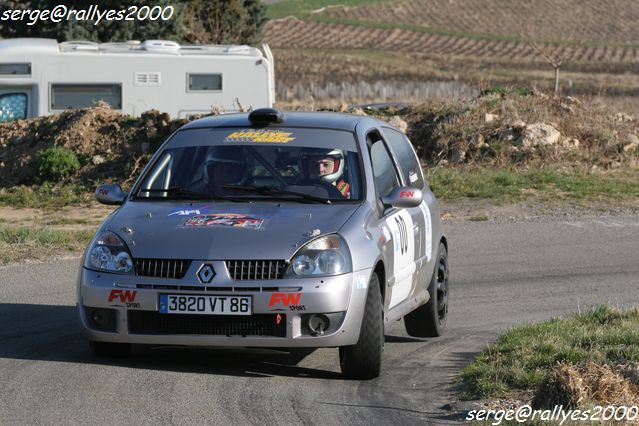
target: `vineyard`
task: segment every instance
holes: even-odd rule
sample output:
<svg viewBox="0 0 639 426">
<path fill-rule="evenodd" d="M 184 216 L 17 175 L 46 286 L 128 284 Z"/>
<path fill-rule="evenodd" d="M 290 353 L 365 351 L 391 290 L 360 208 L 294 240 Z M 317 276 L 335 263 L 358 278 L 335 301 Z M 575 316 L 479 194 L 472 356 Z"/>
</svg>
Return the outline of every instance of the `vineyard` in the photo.
<svg viewBox="0 0 639 426">
<path fill-rule="evenodd" d="M 563 40 L 568 37 L 578 42 L 604 45 L 639 44 L 639 36 L 636 25 L 639 18 L 639 2 L 624 0 L 530 0 L 407 0 L 401 1 L 376 3 L 358 7 L 331 7 L 312 15 L 324 19 L 384 23 L 396 26 L 413 26 L 427 29 L 461 33 L 526 38 L 531 35 L 548 40 Z"/>
<path fill-rule="evenodd" d="M 589 0 L 409 0 L 396 1 L 374 0 L 343 0 L 332 5 L 330 0 L 285 0 L 276 4 L 272 20 L 267 23 L 263 38 L 275 51 L 278 101 L 325 101 L 351 102 L 408 101 L 437 97 L 465 97 L 491 85 L 528 86 L 545 92 L 552 88 L 553 70 L 544 54 L 550 50 L 566 59 L 560 77 L 562 93 L 571 95 L 604 96 L 615 102 L 621 99 L 633 109 L 639 109 L 639 33 L 635 31 L 639 13 L 639 2 L 622 0 L 604 2 Z"/>
<path fill-rule="evenodd" d="M 421 53 L 515 60 L 542 60 L 540 54 L 526 41 L 491 39 L 475 37 L 464 37 L 445 35 L 395 28 L 386 29 L 312 21 L 303 21 L 296 19 L 284 19 L 269 22 L 264 40 L 274 47 L 314 49 L 374 49 L 412 53 Z M 639 62 L 639 47 L 571 45 L 562 46 L 569 54 L 570 61 L 584 62 L 625 63 Z"/>
</svg>

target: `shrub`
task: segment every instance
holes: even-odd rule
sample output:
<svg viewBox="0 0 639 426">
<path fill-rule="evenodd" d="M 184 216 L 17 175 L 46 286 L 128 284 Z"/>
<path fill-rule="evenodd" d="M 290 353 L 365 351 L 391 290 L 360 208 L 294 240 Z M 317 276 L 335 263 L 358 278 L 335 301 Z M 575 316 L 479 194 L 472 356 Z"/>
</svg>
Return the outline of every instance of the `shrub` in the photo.
<svg viewBox="0 0 639 426">
<path fill-rule="evenodd" d="M 37 177 L 44 181 L 56 182 L 72 174 L 80 168 L 80 163 L 76 155 L 71 151 L 63 147 L 52 147 L 47 149 L 39 151 L 36 156 L 36 173 Z"/>
<path fill-rule="evenodd" d="M 488 88 L 484 89 L 480 92 L 480 97 L 496 94 L 497 95 L 501 95 L 503 96 L 512 94 L 522 96 L 530 96 L 533 94 L 532 90 L 526 87 L 511 87 L 493 86 Z"/>
</svg>

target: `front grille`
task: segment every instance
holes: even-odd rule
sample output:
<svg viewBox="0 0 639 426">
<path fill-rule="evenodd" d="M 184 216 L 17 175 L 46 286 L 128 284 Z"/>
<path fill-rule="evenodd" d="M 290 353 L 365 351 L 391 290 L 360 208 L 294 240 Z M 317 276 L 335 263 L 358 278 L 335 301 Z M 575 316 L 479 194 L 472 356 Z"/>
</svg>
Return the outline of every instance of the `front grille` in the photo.
<svg viewBox="0 0 639 426">
<path fill-rule="evenodd" d="M 287 267 L 286 261 L 282 260 L 226 260 L 225 263 L 231 279 L 236 280 L 262 280 L 279 279 L 283 278 Z"/>
<path fill-rule="evenodd" d="M 191 260 L 171 259 L 142 259 L 138 258 L 134 260 L 136 273 L 139 276 L 155 277 L 162 278 L 179 279 L 183 278 L 191 263 Z"/>
<path fill-rule="evenodd" d="M 286 337 L 286 316 L 282 314 L 258 314 L 247 316 L 196 315 L 184 314 L 163 314 L 153 311 L 146 311 L 128 310 L 128 316 L 129 332 L 135 334 L 217 335 L 222 336 L 261 336 Z"/>
</svg>

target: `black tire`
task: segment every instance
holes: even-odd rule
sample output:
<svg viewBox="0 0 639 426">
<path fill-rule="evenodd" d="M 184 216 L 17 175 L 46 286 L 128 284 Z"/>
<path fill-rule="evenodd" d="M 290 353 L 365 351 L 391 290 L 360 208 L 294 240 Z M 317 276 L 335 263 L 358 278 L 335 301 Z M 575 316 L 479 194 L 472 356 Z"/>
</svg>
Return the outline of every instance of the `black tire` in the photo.
<svg viewBox="0 0 639 426">
<path fill-rule="evenodd" d="M 363 318 L 358 342 L 355 345 L 339 347 L 340 365 L 343 376 L 350 379 L 371 379 L 379 376 L 381 371 L 382 357 L 384 342 L 383 308 L 382 304 L 379 279 L 375 272 L 370 279 Z"/>
<path fill-rule="evenodd" d="M 448 280 L 449 272 L 448 268 L 447 251 L 444 244 L 440 243 L 436 260 L 434 272 L 429 284 L 428 290 L 431 297 L 429 301 L 404 317 L 404 322 L 407 333 L 411 336 L 416 337 L 438 337 L 442 335 L 446 327 L 448 310 L 449 296 L 449 284 Z"/>
<path fill-rule="evenodd" d="M 92 341 L 88 343 L 94 356 L 101 357 L 125 357 L 131 354 L 131 345 L 126 343 L 96 342 Z"/>
</svg>

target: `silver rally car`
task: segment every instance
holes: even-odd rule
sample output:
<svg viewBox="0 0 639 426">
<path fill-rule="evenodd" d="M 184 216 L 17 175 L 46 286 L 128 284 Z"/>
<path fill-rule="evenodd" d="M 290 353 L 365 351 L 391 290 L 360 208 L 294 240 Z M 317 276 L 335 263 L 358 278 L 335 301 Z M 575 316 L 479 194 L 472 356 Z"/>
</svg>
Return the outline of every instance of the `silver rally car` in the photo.
<svg viewBox="0 0 639 426">
<path fill-rule="evenodd" d="M 407 137 L 389 124 L 366 116 L 331 113 L 286 113 L 273 109 L 259 109 L 247 114 L 232 114 L 200 119 L 183 126 L 159 148 L 128 194 L 117 185 L 105 184 L 96 188 L 96 199 L 105 204 L 122 205 L 103 222 L 86 251 L 78 280 L 78 308 L 83 331 L 96 355 L 116 355 L 128 352 L 132 344 L 257 347 L 339 347 L 341 370 L 346 377 L 363 379 L 377 377 L 381 369 L 385 324 L 403 318 L 408 335 L 419 337 L 441 336 L 446 323 L 449 297 L 447 247 L 437 203 L 423 176 L 418 159 Z"/>
</svg>

